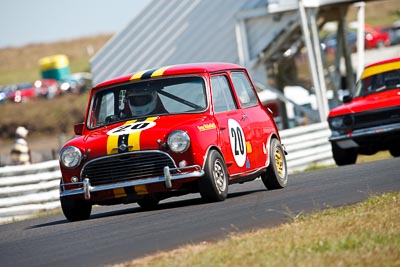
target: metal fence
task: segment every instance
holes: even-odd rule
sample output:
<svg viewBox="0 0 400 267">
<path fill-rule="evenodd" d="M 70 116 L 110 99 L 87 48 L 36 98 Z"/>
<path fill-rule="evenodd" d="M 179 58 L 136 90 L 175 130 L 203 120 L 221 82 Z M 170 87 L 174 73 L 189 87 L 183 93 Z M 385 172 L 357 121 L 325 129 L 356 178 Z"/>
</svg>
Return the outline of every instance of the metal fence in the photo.
<svg viewBox="0 0 400 267">
<path fill-rule="evenodd" d="M 46 162 L 24 166 L 9 166 L 0 168 L 0 223 L 23 219 L 34 215 L 42 211 L 49 211 L 60 207 L 59 196 L 59 186 L 61 175 L 59 168 L 59 164 L 57 160 L 54 160 Z M 320 123 L 281 131 L 281 137 L 288 153 L 287 157 L 288 169 L 290 173 L 303 170 L 310 166 L 317 165 L 333 164 L 331 149 L 328 141 L 329 131 L 327 123 Z"/>
</svg>

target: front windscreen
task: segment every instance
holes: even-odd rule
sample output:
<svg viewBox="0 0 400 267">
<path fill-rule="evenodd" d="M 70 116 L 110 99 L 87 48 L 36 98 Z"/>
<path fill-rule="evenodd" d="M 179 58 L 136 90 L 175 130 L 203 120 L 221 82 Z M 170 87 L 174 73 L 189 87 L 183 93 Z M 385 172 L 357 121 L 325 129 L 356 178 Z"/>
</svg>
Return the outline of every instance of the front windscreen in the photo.
<svg viewBox="0 0 400 267">
<path fill-rule="evenodd" d="M 391 71 L 382 72 L 362 79 L 357 83 L 355 88 L 354 97 L 363 96 L 380 92 L 393 89 L 400 88 L 400 70 L 389 70 Z"/>
<path fill-rule="evenodd" d="M 99 91 L 94 96 L 92 100 L 87 124 L 89 128 L 94 128 L 120 121 L 133 119 L 142 117 L 175 114 L 195 113 L 203 111 L 207 108 L 207 101 L 204 78 L 195 76 L 197 77 L 178 77 L 139 81 L 112 86 Z"/>
</svg>

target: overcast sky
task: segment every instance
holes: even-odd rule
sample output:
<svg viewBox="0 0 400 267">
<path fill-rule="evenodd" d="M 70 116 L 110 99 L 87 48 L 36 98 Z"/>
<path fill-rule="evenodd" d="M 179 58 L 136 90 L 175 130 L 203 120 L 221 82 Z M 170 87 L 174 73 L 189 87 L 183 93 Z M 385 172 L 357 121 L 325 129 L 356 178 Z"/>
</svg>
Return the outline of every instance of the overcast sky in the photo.
<svg viewBox="0 0 400 267">
<path fill-rule="evenodd" d="M 0 48 L 14 46 L 21 46 L 34 43 L 41 43 L 78 38 L 84 36 L 89 36 L 106 33 L 114 33 L 119 31 L 131 21 L 152 0 L 67 0 L 63 1 L 53 0 L 1 0 L 0 5 L 1 14 L 0 17 Z"/>
</svg>

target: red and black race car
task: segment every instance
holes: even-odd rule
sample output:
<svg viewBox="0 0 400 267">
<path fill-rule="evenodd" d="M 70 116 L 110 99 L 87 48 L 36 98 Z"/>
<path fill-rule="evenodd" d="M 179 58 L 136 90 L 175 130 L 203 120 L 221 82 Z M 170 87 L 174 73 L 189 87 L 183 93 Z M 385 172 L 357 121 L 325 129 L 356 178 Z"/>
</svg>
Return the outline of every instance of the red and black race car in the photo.
<svg viewBox="0 0 400 267">
<path fill-rule="evenodd" d="M 344 105 L 337 107 L 330 112 L 328 116 L 329 125 L 332 132 L 330 140 L 332 147 L 333 157 L 337 165 L 355 164 L 358 154 L 372 155 L 379 151 L 385 150 L 389 150 L 392 155 L 396 157 L 400 156 L 400 57 L 388 60 L 382 61 L 366 66 L 360 79 L 355 86 L 353 94 L 343 99 Z"/>
<path fill-rule="evenodd" d="M 199 191 L 205 201 L 223 201 L 227 197 L 229 184 L 250 181 L 260 176 L 267 189 L 276 189 L 286 187 L 288 175 L 284 148 L 281 144 L 279 133 L 270 112 L 261 105 L 246 69 L 238 65 L 226 63 L 199 63 L 171 66 L 143 71 L 102 83 L 92 89 L 84 123 L 76 125 L 74 129 L 78 136 L 64 145 L 60 152 L 60 164 L 62 175 L 60 190 L 60 199 L 63 213 L 70 222 L 89 218 L 93 204 L 104 205 L 136 202 L 144 209 L 156 208 L 160 200 L 170 197 Z"/>
</svg>

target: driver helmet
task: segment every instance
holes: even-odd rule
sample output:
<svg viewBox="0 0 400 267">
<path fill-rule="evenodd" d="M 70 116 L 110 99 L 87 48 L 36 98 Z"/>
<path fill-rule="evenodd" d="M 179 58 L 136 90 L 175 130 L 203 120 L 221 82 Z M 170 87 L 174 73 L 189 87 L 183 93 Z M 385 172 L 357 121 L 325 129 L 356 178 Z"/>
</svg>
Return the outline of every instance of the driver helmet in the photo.
<svg viewBox="0 0 400 267">
<path fill-rule="evenodd" d="M 157 102 L 157 95 L 155 91 L 153 90 L 145 90 L 137 92 L 138 91 L 132 90 L 127 92 L 127 101 L 130 109 L 133 116 L 142 116 L 150 114 L 151 112 L 155 110 Z"/>
</svg>

